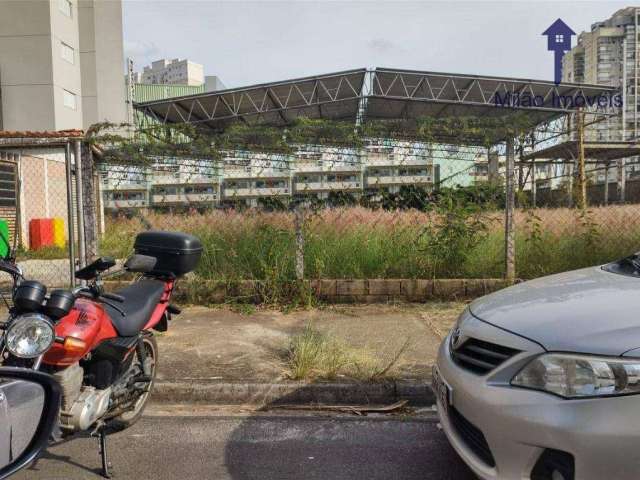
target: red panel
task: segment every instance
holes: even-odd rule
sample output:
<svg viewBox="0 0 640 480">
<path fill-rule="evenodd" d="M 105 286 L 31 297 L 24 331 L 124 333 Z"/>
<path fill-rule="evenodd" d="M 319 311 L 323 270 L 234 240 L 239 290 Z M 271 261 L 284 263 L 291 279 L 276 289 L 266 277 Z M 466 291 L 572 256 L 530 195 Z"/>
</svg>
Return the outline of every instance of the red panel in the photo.
<svg viewBox="0 0 640 480">
<path fill-rule="evenodd" d="M 53 219 L 32 219 L 29 223 L 29 237 L 30 249 L 35 250 L 47 246 L 53 245 L 54 235 L 54 228 Z"/>
<path fill-rule="evenodd" d="M 157 305 L 152 314 L 150 319 L 144 327 L 143 330 L 148 330 L 152 328 L 158 324 L 162 318 L 162 317 L 168 306 L 171 295 L 173 289 L 174 283 L 173 281 L 165 281 L 165 289 Z"/>
<path fill-rule="evenodd" d="M 85 299 L 78 299 L 70 313 L 59 321 L 55 327 L 56 336 L 63 337 L 71 336 L 86 342 L 88 348 L 83 352 L 67 352 L 62 344 L 55 343 L 43 358 L 43 362 L 50 365 L 67 366 L 72 364 L 79 360 L 102 341 L 109 338 L 114 338 L 118 336 L 113 326 L 110 318 L 101 305 Z"/>
</svg>

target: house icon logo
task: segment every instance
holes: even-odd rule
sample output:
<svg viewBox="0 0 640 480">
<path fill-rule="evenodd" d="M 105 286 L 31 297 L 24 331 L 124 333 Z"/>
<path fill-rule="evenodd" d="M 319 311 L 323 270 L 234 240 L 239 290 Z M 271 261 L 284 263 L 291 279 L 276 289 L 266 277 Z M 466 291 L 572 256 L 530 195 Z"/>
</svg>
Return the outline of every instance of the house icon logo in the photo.
<svg viewBox="0 0 640 480">
<path fill-rule="evenodd" d="M 567 51 L 571 50 L 572 36 L 576 35 L 574 31 L 559 18 L 542 33 L 543 36 L 547 36 L 547 49 L 554 52 L 554 81 L 556 85 L 560 84 L 562 76 L 562 58 Z"/>
</svg>

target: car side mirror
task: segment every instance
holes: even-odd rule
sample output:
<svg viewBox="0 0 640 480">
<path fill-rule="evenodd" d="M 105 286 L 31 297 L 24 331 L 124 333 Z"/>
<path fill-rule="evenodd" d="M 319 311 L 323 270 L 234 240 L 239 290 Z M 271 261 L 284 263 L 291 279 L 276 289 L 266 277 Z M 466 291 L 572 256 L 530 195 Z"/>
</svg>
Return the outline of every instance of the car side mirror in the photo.
<svg viewBox="0 0 640 480">
<path fill-rule="evenodd" d="M 29 369 L 2 367 L 0 371 L 0 480 L 7 478 L 28 465 L 47 447 L 50 435 L 56 425 L 58 417 L 61 397 L 59 384 L 53 377 L 47 374 Z"/>
</svg>

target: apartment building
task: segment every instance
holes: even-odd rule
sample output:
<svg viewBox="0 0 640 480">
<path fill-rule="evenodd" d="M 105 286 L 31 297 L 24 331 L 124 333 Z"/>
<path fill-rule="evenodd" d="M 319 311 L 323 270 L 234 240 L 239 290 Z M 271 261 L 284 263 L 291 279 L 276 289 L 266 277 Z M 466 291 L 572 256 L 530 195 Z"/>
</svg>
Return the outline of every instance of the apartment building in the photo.
<svg viewBox="0 0 640 480">
<path fill-rule="evenodd" d="M 325 200 L 331 192 L 348 192 L 358 195 L 367 192 L 397 192 L 404 185 L 418 185 L 429 189 L 439 182 L 439 171 L 445 164 L 444 160 L 434 157 L 433 153 L 425 144 L 370 138 L 362 148 L 313 145 L 298 145 L 293 155 L 239 151 L 224 152 L 224 158 L 219 163 L 205 160 L 173 159 L 164 160 L 148 167 L 112 167 L 102 172 L 102 185 L 105 209 L 113 211 L 142 208 L 158 208 L 182 206 L 202 207 L 239 203 L 251 206 L 257 205 L 260 198 L 277 197 L 285 198 L 297 194 L 312 195 Z M 458 183 L 468 184 L 473 180 L 470 173 L 462 173 Z"/>
<path fill-rule="evenodd" d="M 591 126 L 586 133 L 588 140 L 599 141 L 614 141 L 627 140 L 638 137 L 638 101 L 636 89 L 638 82 L 638 65 L 640 41 L 638 37 L 638 27 L 640 8 L 628 7 L 618 11 L 609 19 L 592 24 L 591 31 L 579 34 L 577 45 L 563 57 L 563 81 L 579 83 L 610 85 L 621 89 L 624 103 L 623 115 Z"/>
<path fill-rule="evenodd" d="M 622 115 L 610 117 L 586 128 L 585 137 L 587 141 L 624 141 L 637 140 L 640 135 L 640 100 L 638 92 L 640 69 L 640 7 L 627 7 L 617 11 L 608 19 L 594 23 L 589 32 L 582 32 L 578 37 L 577 45 L 563 57 L 563 81 L 581 83 L 588 83 L 614 86 L 620 89 L 623 99 Z M 625 177 L 634 176 L 640 173 L 640 169 L 636 161 L 628 161 L 624 169 L 621 162 L 620 167 L 607 170 L 608 180 L 621 182 L 620 173 L 624 172 Z M 602 171 L 593 175 L 593 182 L 603 183 L 606 177 Z M 561 175 L 572 175 L 572 165 L 565 165 Z"/>
<path fill-rule="evenodd" d="M 142 75 L 142 83 L 147 84 L 175 84 L 196 86 L 205 84 L 203 65 L 194 62 L 187 59 L 161 59 L 155 61 L 149 66 L 145 66 Z"/>
<path fill-rule="evenodd" d="M 151 66 L 145 66 L 142 72 L 132 72 L 132 83 L 137 84 L 151 85 L 180 86 L 201 89 L 193 93 L 218 91 L 227 88 L 219 77 L 214 75 L 204 75 L 204 69 L 202 65 L 187 59 L 162 59 L 152 62 Z M 169 99 L 169 95 L 164 97 Z"/>
<path fill-rule="evenodd" d="M 122 7 L 120 0 L 106 2 L 98 0 L 47 0 L 37 1 L 5 0 L 0 3 L 0 87 L 1 103 L 0 130 L 39 131 L 85 128 L 99 121 L 121 122 L 126 120 L 125 90 L 120 78 L 123 66 Z"/>
</svg>

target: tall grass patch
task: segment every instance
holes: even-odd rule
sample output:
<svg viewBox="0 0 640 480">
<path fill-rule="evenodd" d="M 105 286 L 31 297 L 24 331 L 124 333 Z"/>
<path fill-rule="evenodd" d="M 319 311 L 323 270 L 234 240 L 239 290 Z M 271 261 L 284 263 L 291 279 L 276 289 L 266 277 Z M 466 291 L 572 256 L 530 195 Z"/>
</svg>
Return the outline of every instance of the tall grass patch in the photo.
<svg viewBox="0 0 640 480">
<path fill-rule="evenodd" d="M 504 272 L 504 220 L 502 211 L 484 211 L 461 215 L 455 212 L 425 212 L 413 210 L 396 211 L 372 210 L 360 207 L 326 209 L 306 215 L 304 225 L 305 246 L 304 257 L 306 278 L 481 278 L 501 277 Z M 262 280 L 268 288 L 295 282 L 295 237 L 293 215 L 288 212 L 270 212 L 248 210 L 182 214 L 148 214 L 141 218 L 108 219 L 106 231 L 101 241 L 101 254 L 123 257 L 131 253 L 136 233 L 149 228 L 184 231 L 198 236 L 203 242 L 204 252 L 196 273 L 200 278 L 227 281 L 248 279 Z M 547 274 L 608 262 L 640 250 L 640 216 L 636 205 L 592 208 L 584 212 L 570 209 L 525 209 L 516 211 L 516 271 L 520 278 L 532 278 Z"/>
</svg>

